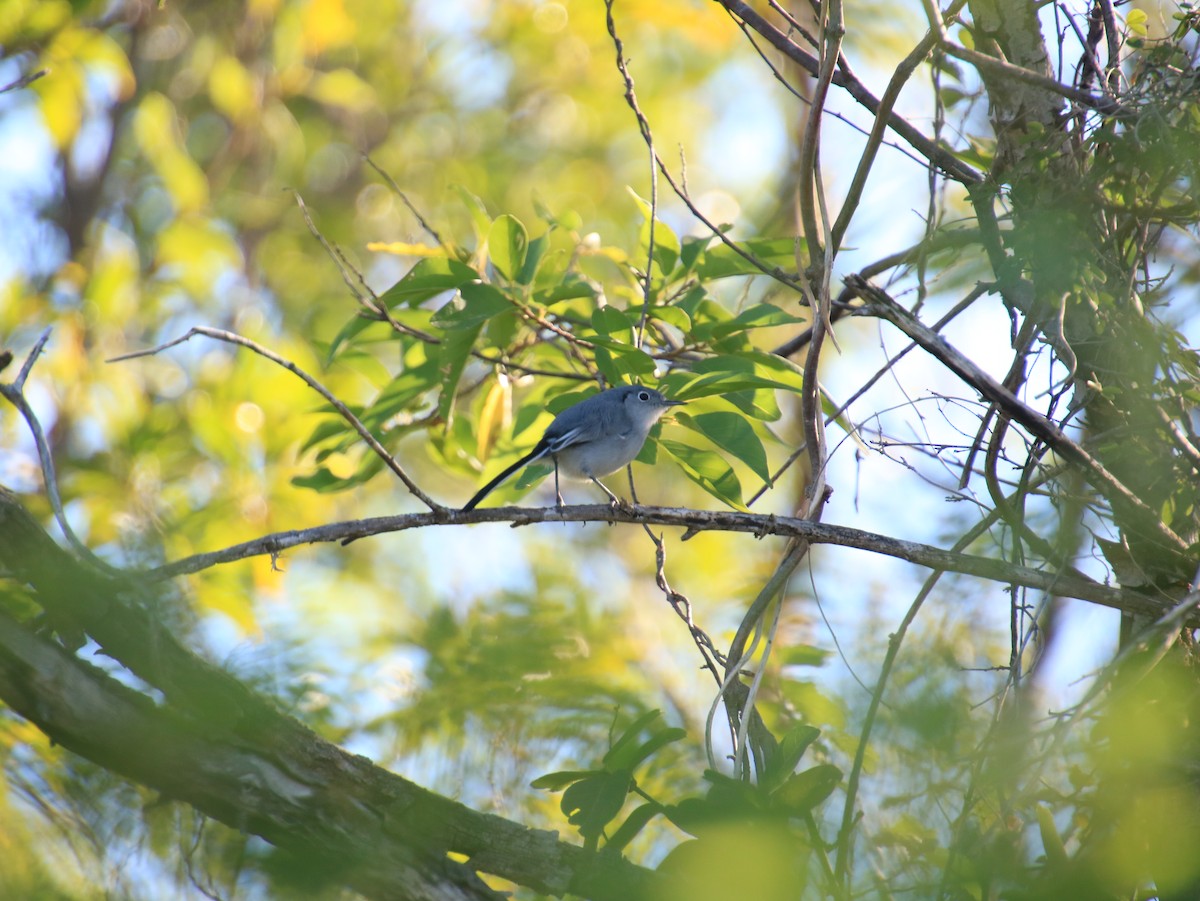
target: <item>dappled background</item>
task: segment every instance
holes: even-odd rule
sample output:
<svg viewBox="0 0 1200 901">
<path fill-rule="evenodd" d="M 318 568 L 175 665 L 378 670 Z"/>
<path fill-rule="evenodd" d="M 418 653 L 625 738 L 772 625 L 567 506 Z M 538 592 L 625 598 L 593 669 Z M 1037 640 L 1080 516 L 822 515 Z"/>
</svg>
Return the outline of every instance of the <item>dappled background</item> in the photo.
<svg viewBox="0 0 1200 901">
<path fill-rule="evenodd" d="M 378 323 L 366 326 L 359 297 L 385 292 L 418 265 L 444 265 L 451 244 L 482 262 L 498 221 L 546 240 L 546 260 L 618 310 L 639 303 L 650 203 L 657 211 L 660 247 L 712 233 L 653 172 L 599 2 L 256 0 L 241 4 L 9 2 L 0 21 L 0 86 L 46 71 L 0 96 L 0 342 L 21 360 L 45 328 L 53 331 L 26 391 L 50 438 L 67 515 L 78 536 L 111 564 L 146 568 L 283 530 L 422 508 L 359 442 L 332 430 L 329 408 L 294 375 L 256 355 L 199 338 L 152 357 L 105 362 L 205 325 L 240 333 L 299 365 L 360 413 L 391 391 L 397 402 L 370 422 L 425 492 L 456 507 L 545 425 L 535 414 L 587 374 L 553 353 L 511 368 L 465 354 L 449 397 L 397 379 L 427 362 Z M 434 790 L 529 823 L 570 832 L 555 794 L 528 788 L 539 774 L 596 765 L 616 724 L 657 708 L 688 737 L 666 749 L 638 785 L 667 802 L 703 788 L 705 721 L 717 690 L 686 627 L 656 582 L 655 546 L 639 527 L 596 523 L 428 528 L 216 566 L 184 578 L 167 614 L 205 652 L 333 740 Z M 869 865 L 904 874 L 915 849 L 960 825 L 941 805 L 978 771 L 970 753 L 994 725 L 989 704 L 1004 689 L 1014 644 L 1039 661 L 1022 710 L 1035 721 L 1078 700 L 1117 644 L 1117 612 L 1074 601 L 1056 610 L 1056 641 L 1034 650 L 1036 598 L 1020 624 L 1007 586 L 956 576 L 939 583 L 896 667 L 861 794 L 874 831 Z M 793 271 L 797 158 L 807 87 L 799 71 L 746 36 L 719 5 L 695 0 L 629 0 L 613 13 L 655 149 L 683 183 L 696 210 L 780 268 Z M 162 897 L 167 892 L 255 897 L 289 890 L 266 845 L 182 811 L 58 750 L 17 716 L 0 718 L 5 770 L 0 887 L 15 897 Z M 911 354 L 830 424 L 827 521 L 947 547 L 991 506 L 980 477 L 959 480 L 986 404 L 924 354 Z M 885 647 L 928 571 L 859 550 L 818 547 L 791 580 L 760 704 L 772 729 L 803 721 L 823 731 L 811 754 L 847 770 Z M 802 440 L 795 392 L 758 390 L 748 405 L 701 396 L 689 415 L 750 409 L 754 439 L 732 449 L 685 421 L 667 421 L 655 466 L 634 466 L 639 500 L 653 504 L 793 514 L 812 474 L 787 462 Z M 963 187 L 930 178 L 925 161 L 888 137 L 834 267 L 840 277 L 972 216 Z M 665 576 L 721 650 L 780 558 L 782 539 L 667 530 Z M 973 165 L 988 165 L 993 148 L 980 84 L 953 63 L 914 76 L 896 110 Z M 927 26 L 917 4 L 858 2 L 846 6 L 846 53 L 876 96 Z M 953 242 L 890 269 L 887 290 L 932 323 L 990 274 L 982 250 Z M 796 294 L 713 252 L 708 297 L 732 315 L 769 300 L 793 314 L 745 329 L 747 348 L 769 352 L 804 329 L 808 312 Z M 821 359 L 828 412 L 846 403 L 905 343 L 879 321 L 844 319 Z M 823 127 L 822 176 L 834 205 L 847 189 L 872 117 L 835 92 Z M 1011 364 L 1010 313 L 993 297 L 956 318 L 943 334 L 998 380 Z M 1159 319 L 1188 333 L 1198 267 L 1185 239 L 1166 238 L 1153 262 Z M 34 445 L 22 421 L 7 409 L 0 419 L 0 480 L 52 522 Z M 1086 502 L 1064 513 L 1034 491 L 1026 513 L 1034 531 L 1113 534 Z M 1028 398 L 1060 392 L 1070 373 L 1047 340 L 1029 354 Z M 1074 536 L 1065 553 L 1083 573 L 1106 581 L 1113 567 L 1090 538 Z M 683 834 L 668 827 L 639 836 L 629 854 L 655 866 Z M 1050 752 L 1039 764 L 1064 793 L 1085 788 Z M 971 548 L 984 556 L 1007 552 L 1001 527 Z M 431 313 L 449 294 L 424 287 L 409 300 Z M 674 363 L 662 359 L 653 373 L 612 365 L 657 384 Z M 569 486 L 568 503 L 597 502 L 592 487 Z M 523 502 L 552 502 L 546 485 Z M 489 504 L 517 499 L 512 485 Z M 1163 33 L 1154 15 L 1142 32 Z"/>
</svg>

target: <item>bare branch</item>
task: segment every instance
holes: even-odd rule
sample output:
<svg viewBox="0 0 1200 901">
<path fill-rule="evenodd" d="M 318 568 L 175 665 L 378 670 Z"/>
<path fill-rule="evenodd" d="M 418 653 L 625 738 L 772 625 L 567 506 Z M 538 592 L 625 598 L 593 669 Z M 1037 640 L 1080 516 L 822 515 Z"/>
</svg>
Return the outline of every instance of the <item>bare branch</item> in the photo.
<svg viewBox="0 0 1200 901">
<path fill-rule="evenodd" d="M 638 506 L 615 510 L 606 504 L 535 508 L 519 507 L 476 508 L 468 513 L 443 507 L 436 511 L 363 519 L 274 533 L 216 551 L 196 555 L 142 572 L 145 579 L 164 580 L 251 557 L 277 555 L 289 548 L 315 543 L 350 542 L 371 536 L 439 525 L 463 525 L 486 522 L 506 522 L 515 527 L 540 523 L 585 522 L 616 522 L 676 527 L 692 531 L 726 531 L 762 537 L 772 535 L 858 549 L 901 559 L 915 564 L 1009 584 L 1016 584 L 1125 610 L 1145 611 L 1157 615 L 1173 600 L 1112 587 L 1072 575 L 1042 571 L 986 557 L 951 552 L 928 545 L 846 527 L 797 518 L 726 511 L 710 511 L 652 506 Z"/>
<path fill-rule="evenodd" d="M 0 94 L 1 94 L 24 88 L 28 86 L 35 81 L 49 74 L 49 69 L 44 68 L 33 72 L 25 74 L 8 84 L 0 88 Z"/>
<path fill-rule="evenodd" d="M 1180 552 L 1186 551 L 1188 544 L 1164 523 L 1161 517 L 1083 448 L 1071 439 L 1054 423 L 1019 399 L 879 289 L 857 275 L 846 279 L 869 304 L 872 313 L 890 322 L 999 408 L 1069 460 L 1083 467 L 1089 475 L 1088 480 L 1112 502 L 1123 503 L 1140 514 L 1141 527 L 1154 534 L 1168 547 Z"/>
<path fill-rule="evenodd" d="M 922 133 L 893 111 L 887 118 L 888 126 L 922 156 L 944 171 L 948 177 L 965 185 L 983 183 L 984 176 L 972 167 L 960 161 L 950 152 Z M 794 62 L 814 76 L 819 75 L 820 67 L 817 59 L 798 45 L 742 0 L 719 0 L 722 6 L 743 21 Z M 858 102 L 874 115 L 879 113 L 881 103 L 858 79 L 840 68 L 832 77 L 832 83 L 843 88 Z"/>
<path fill-rule="evenodd" d="M 55 518 L 67 541 L 83 560 L 107 574 L 117 572 L 114 568 L 98 557 L 76 535 L 65 513 L 50 446 L 40 422 L 24 396 L 24 387 L 34 364 L 44 348 L 51 334 L 51 329 L 46 328 L 30 351 L 15 380 L 10 384 L 0 383 L 0 395 L 15 407 L 25 420 L 33 437 L 40 464 L 47 493 Z"/>
<path fill-rule="evenodd" d="M 444 246 L 445 242 L 440 235 L 427 221 L 388 172 L 381 168 L 369 155 L 364 153 L 363 158 L 389 185 L 416 219 L 422 228 L 436 241 L 439 246 Z"/>
</svg>

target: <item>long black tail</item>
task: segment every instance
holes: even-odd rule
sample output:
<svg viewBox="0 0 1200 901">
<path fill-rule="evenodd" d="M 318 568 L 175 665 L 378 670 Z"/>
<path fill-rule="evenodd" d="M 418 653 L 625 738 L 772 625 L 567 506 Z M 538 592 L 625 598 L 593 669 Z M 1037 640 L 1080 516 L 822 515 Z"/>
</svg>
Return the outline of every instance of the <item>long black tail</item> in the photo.
<svg viewBox="0 0 1200 901">
<path fill-rule="evenodd" d="M 544 441 L 541 441 L 526 455 L 519 459 L 501 472 L 478 491 L 462 508 L 463 513 L 472 510 L 493 490 L 521 467 L 547 454 L 548 448 Z"/>
</svg>

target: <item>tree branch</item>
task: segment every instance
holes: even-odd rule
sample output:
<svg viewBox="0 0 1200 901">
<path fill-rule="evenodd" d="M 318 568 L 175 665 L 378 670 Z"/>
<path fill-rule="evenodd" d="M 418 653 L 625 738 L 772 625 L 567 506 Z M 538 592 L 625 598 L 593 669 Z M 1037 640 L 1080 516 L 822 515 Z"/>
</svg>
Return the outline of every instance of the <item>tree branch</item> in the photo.
<svg viewBox="0 0 1200 901">
<path fill-rule="evenodd" d="M 558 840 L 555 835 L 471 809 L 426 790 L 324 740 L 228 674 L 190 653 L 147 611 L 129 606 L 116 581 L 94 576 L 51 540 L 11 494 L 0 489 L 0 567 L 34 588 L 33 599 L 51 613 L 80 622 L 108 653 L 154 684 L 187 682 L 187 691 L 170 690 L 160 706 L 0 612 L 0 697 L 58 744 L 236 828 L 320 863 L 330 878 L 371 897 L 407 901 L 468 901 L 501 897 L 475 877 L 476 871 L 494 874 L 543 893 L 619 901 L 637 897 L 654 883 L 654 874 L 615 855 L 597 855 Z M 469 858 L 464 864 L 446 857 L 452 852 Z"/>
<path fill-rule="evenodd" d="M 606 504 L 535 508 L 519 507 L 477 508 L 468 512 L 449 509 L 341 522 L 305 529 L 275 533 L 223 549 L 190 557 L 142 573 L 146 579 L 160 581 L 255 556 L 275 556 L 288 548 L 315 543 L 348 542 L 375 535 L 437 525 L 462 525 L 487 522 L 506 522 L 515 527 L 541 523 L 584 522 L 620 522 L 685 528 L 689 532 L 722 531 L 749 534 L 759 538 L 772 535 L 869 551 L 934 569 L 950 571 L 1007 584 L 1016 584 L 1121 609 L 1159 614 L 1174 602 L 1168 597 L 1157 598 L 1067 574 L 1041 571 L 982 556 L 955 553 L 927 545 L 846 527 L 797 518 L 726 511 L 709 511 L 651 506 L 640 506 L 615 510 Z"/>
<path fill-rule="evenodd" d="M 973 168 L 957 159 L 953 154 L 922 133 L 893 111 L 887 114 L 886 120 L 889 127 L 913 147 L 917 152 L 939 168 L 950 178 L 966 186 L 983 182 L 983 175 Z M 728 11 L 739 18 L 790 59 L 815 77 L 819 74 L 820 68 L 817 58 L 794 43 L 788 37 L 742 0 L 718 0 Z M 879 100 L 856 78 L 840 68 L 833 74 L 832 83 L 844 89 L 861 105 L 875 115 L 879 115 L 882 106 Z"/>
</svg>

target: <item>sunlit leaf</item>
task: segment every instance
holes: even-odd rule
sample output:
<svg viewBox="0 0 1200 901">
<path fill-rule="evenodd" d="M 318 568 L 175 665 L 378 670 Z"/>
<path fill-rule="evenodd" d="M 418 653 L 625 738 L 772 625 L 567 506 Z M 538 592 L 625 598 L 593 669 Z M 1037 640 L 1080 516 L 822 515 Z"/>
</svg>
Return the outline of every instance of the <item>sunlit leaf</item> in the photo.
<svg viewBox="0 0 1200 901">
<path fill-rule="evenodd" d="M 757 475 L 765 481 L 770 481 L 770 473 L 765 450 L 761 440 L 744 417 L 732 412 L 713 412 L 691 415 L 680 413 L 675 417 L 682 425 L 699 433 L 746 464 Z"/>
<path fill-rule="evenodd" d="M 689 446 L 680 442 L 660 438 L 658 444 L 671 455 L 687 476 L 719 500 L 738 510 L 745 510 L 740 483 L 732 468 L 718 454 Z"/>
<path fill-rule="evenodd" d="M 491 263 L 501 275 L 510 280 L 515 281 L 521 272 L 525 262 L 529 243 L 527 230 L 519 220 L 508 214 L 502 214 L 492 222 L 488 237 L 489 257 Z"/>
<path fill-rule="evenodd" d="M 634 335 L 634 323 L 625 313 L 611 306 L 605 306 L 594 309 L 591 319 L 592 326 L 598 334 L 609 337 L 613 337 L 622 342 L 632 342 Z"/>
<path fill-rule="evenodd" d="M 197 212 L 208 205 L 208 182 L 204 173 L 184 149 L 174 105 L 162 94 L 153 92 L 142 97 L 133 118 L 133 132 L 144 154 L 152 164 L 180 213 Z"/>
<path fill-rule="evenodd" d="M 759 238 L 733 242 L 754 260 L 752 260 L 723 243 L 713 245 L 704 251 L 696 267 L 696 275 L 703 280 L 712 280 L 742 275 L 752 275 L 763 274 L 763 269 L 755 263 L 761 263 L 768 272 L 777 269 L 787 272 L 795 272 L 796 266 L 796 238 Z"/>
<path fill-rule="evenodd" d="M 241 122 L 260 107 L 256 93 L 255 82 L 241 62 L 234 55 L 223 55 L 216 60 L 209 72 L 208 89 L 214 106 L 234 122 Z"/>
<path fill-rule="evenodd" d="M 500 314 L 514 312 L 514 306 L 501 291 L 491 285 L 478 282 L 472 282 L 461 287 L 459 295 L 436 312 L 432 319 L 432 324 L 445 329 L 475 329 L 491 318 Z"/>
<path fill-rule="evenodd" d="M 366 246 L 369 251 L 376 252 L 388 253 L 400 256 L 425 257 L 446 257 L 448 253 L 447 247 L 401 242 L 368 242 Z"/>
<path fill-rule="evenodd" d="M 459 261 L 446 258 L 429 258 L 418 261 L 407 274 L 381 295 L 380 302 L 388 308 L 401 304 L 415 306 L 444 292 L 454 290 L 467 283 L 478 279 L 478 273 Z"/>
</svg>

